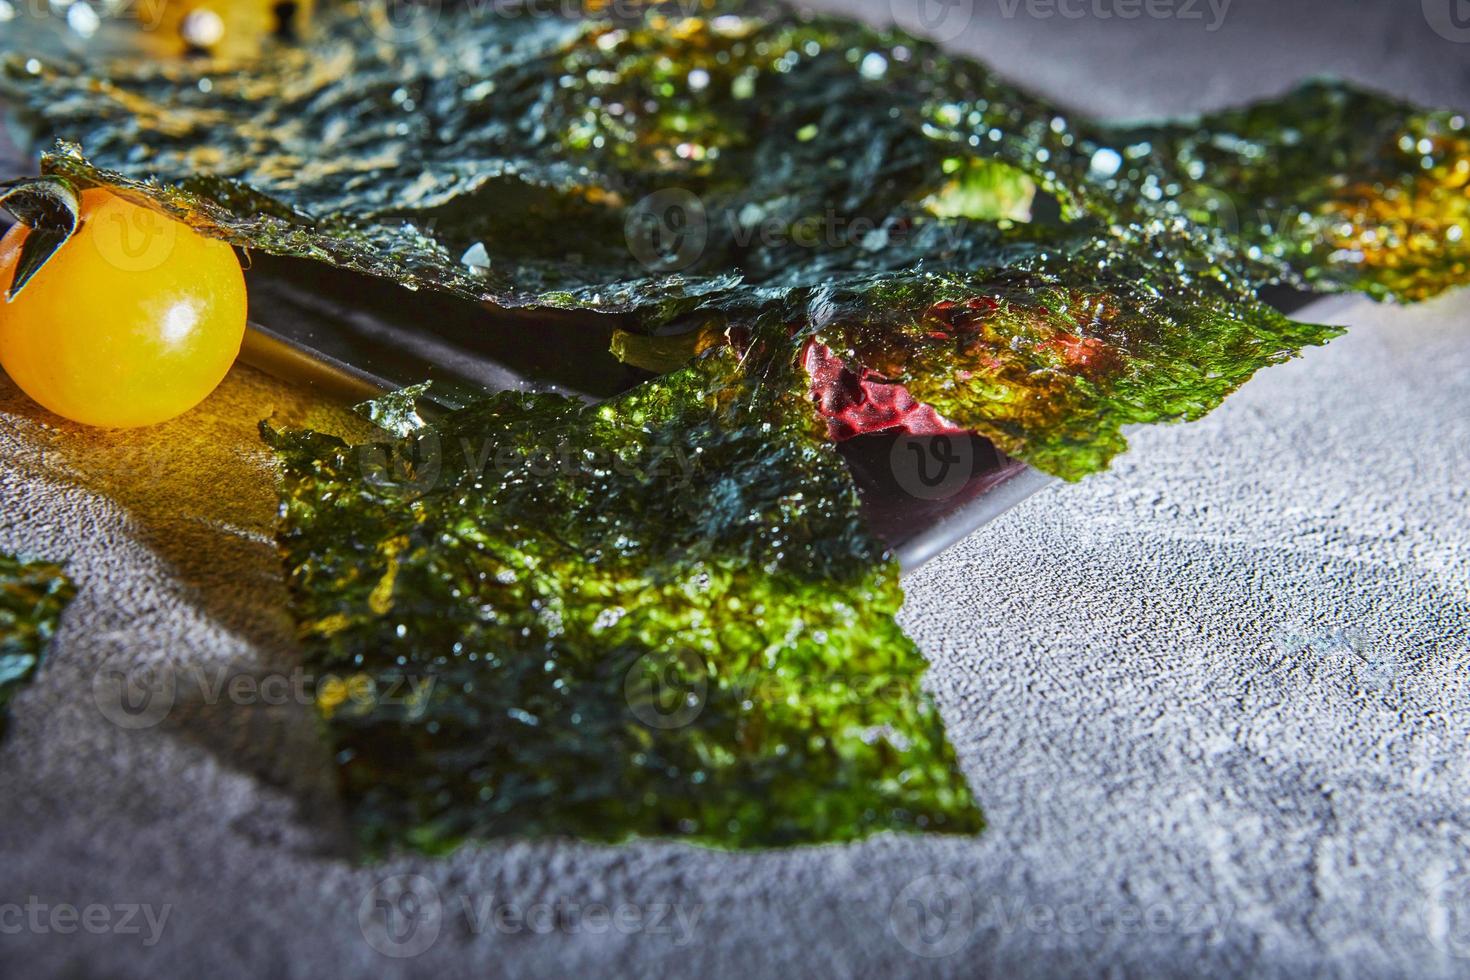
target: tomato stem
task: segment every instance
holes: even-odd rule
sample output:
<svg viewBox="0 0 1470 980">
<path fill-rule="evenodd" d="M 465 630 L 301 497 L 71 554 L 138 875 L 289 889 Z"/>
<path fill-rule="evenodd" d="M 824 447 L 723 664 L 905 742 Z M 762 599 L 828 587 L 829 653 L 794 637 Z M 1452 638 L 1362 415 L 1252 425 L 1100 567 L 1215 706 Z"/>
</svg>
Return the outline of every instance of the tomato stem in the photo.
<svg viewBox="0 0 1470 980">
<path fill-rule="evenodd" d="M 5 302 L 11 302 L 32 278 L 75 232 L 80 219 L 80 203 L 76 189 L 67 179 L 55 176 L 42 176 L 0 182 L 0 206 L 29 228 L 12 280 L 5 292 Z"/>
</svg>

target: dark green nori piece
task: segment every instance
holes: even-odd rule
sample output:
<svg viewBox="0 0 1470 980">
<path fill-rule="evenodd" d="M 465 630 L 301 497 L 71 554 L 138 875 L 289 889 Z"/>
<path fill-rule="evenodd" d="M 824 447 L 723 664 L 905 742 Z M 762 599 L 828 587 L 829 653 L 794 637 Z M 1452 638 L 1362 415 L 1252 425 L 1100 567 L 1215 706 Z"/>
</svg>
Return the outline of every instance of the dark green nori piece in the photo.
<svg viewBox="0 0 1470 980">
<path fill-rule="evenodd" d="M 9 62 L 0 83 L 42 140 L 71 140 L 45 164 L 47 171 L 116 186 L 235 244 L 311 258 L 503 305 L 658 311 L 737 291 L 758 302 L 753 284 L 788 273 L 791 254 L 806 256 L 806 283 L 842 263 L 879 269 L 932 252 L 947 236 L 924 232 L 910 249 L 869 233 L 927 213 L 920 201 L 950 180 L 942 163 L 954 151 L 923 134 L 929 62 L 943 56 L 923 45 L 904 63 L 893 54 L 903 40 L 838 21 L 743 17 L 710 6 L 705 17 L 684 17 L 653 11 L 635 22 L 446 10 L 439 28 L 420 41 L 385 42 L 347 4 L 309 48 L 272 50 L 270 60 L 240 66 L 128 63 L 109 66 L 102 79 L 63 65 Z M 907 82 L 900 86 L 861 62 L 870 53 Z M 827 214 L 840 215 L 841 227 L 823 226 Z"/>
<path fill-rule="evenodd" d="M 25 561 L 12 556 L 0 555 L 0 735 L 4 734 L 8 704 L 18 690 L 35 672 L 54 633 L 61 613 L 74 595 L 74 588 L 58 565 L 39 561 Z"/>
<path fill-rule="evenodd" d="M 638 20 L 545 18 L 445 10 L 440 28 L 418 41 L 385 42 L 351 4 L 326 24 L 312 47 L 273 49 L 268 60 L 245 65 L 128 63 L 109 66 L 103 79 L 64 65 L 9 62 L 0 80 L 42 142 L 64 140 L 43 166 L 51 173 L 108 185 L 242 246 L 306 257 L 506 306 L 544 306 L 641 313 L 657 320 L 711 301 L 757 308 L 791 288 L 922 264 L 961 269 L 997 224 L 1023 220 L 1038 186 L 1070 217 L 1089 212 L 1059 161 L 1073 139 L 1050 107 L 917 39 L 827 18 L 799 18 L 771 9 L 711 2 L 689 17 L 654 9 Z M 986 107 L 939 123 L 963 99 Z M 1100 187 L 1091 211 L 1112 215 Z"/>
<path fill-rule="evenodd" d="M 819 434 L 789 375 L 750 382 L 727 350 L 595 408 L 550 395 L 499 394 L 383 444 L 351 447 L 328 435 L 263 428 L 285 466 L 282 544 L 309 668 L 341 676 L 320 698 L 354 824 L 370 854 L 401 845 L 439 853 L 467 839 L 501 835 L 567 834 L 605 840 L 658 835 L 724 846 L 770 846 L 853 839 L 881 830 L 975 833 L 982 823 L 931 701 L 919 688 L 924 659 L 892 619 L 901 602 L 895 567 L 863 528 L 844 462 Z"/>
<path fill-rule="evenodd" d="M 711 3 L 691 17 L 656 8 L 631 21 L 487 15 L 447 8 L 439 28 L 421 40 L 384 40 L 351 3 L 327 22 L 313 47 L 273 50 L 270 61 L 240 66 L 127 64 L 102 81 L 59 66 L 9 65 L 7 84 L 42 134 L 83 140 L 47 158 L 50 173 L 112 186 L 239 244 L 321 260 L 497 303 L 635 312 L 643 330 L 690 312 L 740 327 L 785 310 L 799 334 L 823 329 L 823 296 L 840 296 L 847 346 L 961 424 L 972 424 L 1030 462 L 1071 478 L 1099 467 L 1122 446 L 1119 424 L 1200 415 L 1254 371 L 1334 332 L 1285 322 L 1253 299 L 1259 285 L 1275 281 L 1417 298 L 1465 280 L 1469 159 L 1461 120 L 1329 84 L 1187 125 L 1110 128 L 1072 117 L 1005 84 L 982 66 L 911 38 L 846 23 Z M 911 351 L 928 302 L 977 298 L 998 281 L 1009 311 L 988 333 L 1009 351 L 971 344 L 966 351 Z M 661 371 L 709 345 L 704 331 L 645 342 L 622 334 L 620 354 Z M 1107 344 L 1109 369 L 1074 363 L 1065 346 Z M 1107 323 L 1086 321 L 1085 302 L 1104 304 Z"/>
<path fill-rule="evenodd" d="M 340 4 L 309 47 L 276 47 L 257 64 L 122 62 L 95 78 L 74 67 L 7 61 L 0 83 L 41 138 L 79 142 L 98 171 L 65 149 L 48 165 L 54 172 L 121 186 L 237 244 L 306 257 L 500 303 L 670 314 L 711 297 L 757 303 L 776 291 L 854 274 L 917 267 L 963 271 L 974 227 L 1021 214 L 1035 188 L 1056 200 L 1062 218 L 1090 215 L 1106 223 L 1186 216 L 1205 225 L 1199 236 L 1241 254 L 1234 266 L 1256 283 L 1279 280 L 1417 299 L 1466 280 L 1470 155 L 1463 115 L 1425 111 L 1338 84 L 1316 83 L 1290 96 L 1176 125 L 1109 127 L 1072 116 L 1009 86 L 981 65 L 900 33 L 716 0 L 686 12 L 655 6 L 638 18 L 565 20 L 503 10 L 445 9 L 437 29 L 419 38 L 375 34 L 370 4 Z M 1027 175 L 1034 189 L 1006 188 L 995 208 L 997 165 Z"/>
<path fill-rule="evenodd" d="M 1360 290 L 1380 299 L 1421 300 L 1470 281 L 1470 133 L 1464 112 L 1427 110 L 1337 83 L 1317 80 L 1282 98 L 1209 115 L 1197 120 L 1131 128 L 1111 134 L 1113 144 L 1133 158 L 1142 153 L 1150 169 L 1137 169 L 1125 161 L 1112 183 L 1118 198 L 1158 199 L 1199 222 L 1216 227 L 1270 278 L 1321 291 Z"/>
<path fill-rule="evenodd" d="M 804 294 L 787 319 L 803 325 L 797 335 L 825 345 L 847 363 L 898 384 L 953 423 L 986 436 L 1002 450 L 1055 475 L 1074 480 L 1101 469 L 1125 447 L 1124 425 L 1201 418 L 1260 368 L 1287 359 L 1304 346 L 1326 342 L 1340 329 L 1292 321 L 1234 286 L 1230 277 L 1189 241 L 1158 224 L 1117 226 L 1109 236 L 1055 235 L 1013 255 L 1007 265 L 971 273 L 887 274 Z"/>
</svg>

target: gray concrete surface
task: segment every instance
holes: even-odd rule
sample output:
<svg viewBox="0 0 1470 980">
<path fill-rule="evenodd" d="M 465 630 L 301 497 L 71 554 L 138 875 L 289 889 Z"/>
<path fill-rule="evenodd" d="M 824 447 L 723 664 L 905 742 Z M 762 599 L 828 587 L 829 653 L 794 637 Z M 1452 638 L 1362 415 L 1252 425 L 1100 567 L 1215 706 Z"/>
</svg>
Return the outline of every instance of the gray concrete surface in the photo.
<svg viewBox="0 0 1470 980">
<path fill-rule="evenodd" d="M 1470 977 L 1470 294 L 1406 310 L 1343 302 L 1331 314 L 1353 328 L 1346 337 L 1260 376 L 1203 423 L 1143 430 L 1110 473 L 1040 494 L 911 577 L 903 621 L 934 663 L 929 680 L 991 829 L 978 839 L 881 837 L 853 846 L 730 855 L 668 844 L 502 843 L 364 869 L 351 866 L 308 705 L 210 697 L 206 687 L 230 673 L 291 678 L 295 650 L 272 546 L 272 476 L 252 428 L 260 416 L 340 424 L 301 394 L 242 367 L 201 410 L 158 430 L 113 437 L 65 427 L 32 407 L 0 377 L 0 547 L 68 559 L 82 587 L 43 672 L 15 704 L 10 738 L 0 746 L 0 977 L 52 977 L 764 975 Z M 1237 12 L 1186 67 L 1113 22 L 980 17 L 961 43 L 1091 109 L 1180 110 L 1332 67 L 1428 99 L 1467 103 L 1465 46 L 1445 48 L 1405 4 L 1272 5 L 1237 0 Z M 111 675 L 163 663 L 194 679 L 163 717 L 117 713 Z"/>
<path fill-rule="evenodd" d="M 1470 6 L 1463 0 L 805 0 L 811 8 L 850 14 L 880 25 L 897 24 L 960 51 L 977 56 L 1014 81 L 1074 109 L 1100 116 L 1129 119 L 1202 112 L 1282 92 L 1315 74 L 1341 77 L 1426 103 L 1464 108 L 1470 93 Z"/>
</svg>

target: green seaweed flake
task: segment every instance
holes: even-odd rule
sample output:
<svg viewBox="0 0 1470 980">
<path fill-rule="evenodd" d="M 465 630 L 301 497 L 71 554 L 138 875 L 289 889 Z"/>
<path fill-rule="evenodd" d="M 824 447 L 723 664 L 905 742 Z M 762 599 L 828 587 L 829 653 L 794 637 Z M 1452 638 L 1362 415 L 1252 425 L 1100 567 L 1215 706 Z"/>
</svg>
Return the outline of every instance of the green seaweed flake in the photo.
<svg viewBox="0 0 1470 980">
<path fill-rule="evenodd" d="M 1144 154 L 1146 169 L 1125 162 L 1109 188 L 1121 199 L 1153 199 L 1223 233 L 1246 258 L 1265 269 L 1258 276 L 1323 291 L 1360 290 L 1380 299 L 1423 300 L 1470 280 L 1470 132 L 1464 112 L 1427 110 L 1337 82 L 1313 81 L 1285 97 L 1180 122 L 1122 129 L 1106 135 L 1123 153 Z"/>
<path fill-rule="evenodd" d="M 973 273 L 891 274 L 808 294 L 791 318 L 805 325 L 798 335 L 824 345 L 851 367 L 865 369 L 869 377 L 899 383 L 954 424 L 985 435 L 1003 451 L 1071 481 L 1101 469 L 1126 446 L 1122 429 L 1131 424 L 1198 419 L 1263 367 L 1288 359 L 1304 346 L 1323 343 L 1342 332 L 1339 328 L 1293 321 L 1261 303 L 1164 224 L 1118 226 L 1110 236 L 1062 235 L 1037 240 L 1029 254 L 1017 253 L 1007 265 Z"/>
<path fill-rule="evenodd" d="M 942 58 L 932 46 L 829 19 L 737 15 L 730 4 L 708 4 L 697 17 L 654 8 L 639 18 L 574 20 L 445 9 L 440 28 L 418 42 L 384 43 L 350 4 L 326 23 L 313 46 L 272 50 L 269 60 L 230 66 L 125 62 L 108 66 L 104 80 L 72 66 L 11 60 L 0 80 L 41 143 L 66 140 L 44 163 L 49 173 L 116 188 L 239 245 L 306 257 L 506 306 L 559 306 L 611 311 L 662 311 L 737 292 L 757 301 L 756 284 L 808 281 L 842 263 L 881 268 L 928 253 L 946 237 L 930 233 L 908 250 L 866 233 L 912 219 L 943 227 L 920 203 L 948 180 L 942 162 L 954 153 L 922 133 L 928 71 Z M 664 249 L 664 226 L 685 199 L 698 202 L 697 237 Z M 885 78 L 861 71 L 863 57 L 889 51 Z M 920 45 L 905 62 L 892 54 L 905 43 Z"/>
<path fill-rule="evenodd" d="M 269 61 L 233 66 L 125 65 L 102 82 L 61 66 L 10 65 L 8 85 L 42 136 L 81 139 L 48 157 L 46 170 L 82 183 L 104 183 L 242 245 L 308 257 L 500 304 L 632 312 L 618 354 L 665 371 L 712 343 L 709 328 L 671 337 L 647 334 L 687 314 L 719 327 L 762 322 L 782 310 L 800 338 L 816 335 L 1032 464 L 1070 478 L 1101 468 L 1122 446 L 1128 423 L 1199 417 L 1258 369 L 1337 332 L 1283 320 L 1255 298 L 1271 282 L 1418 300 L 1470 278 L 1470 149 L 1461 115 L 1423 111 L 1338 84 L 1317 83 L 1287 97 L 1185 123 L 1111 127 L 1071 116 L 1006 84 L 982 65 L 905 36 L 830 19 L 711 3 L 686 13 L 656 7 L 632 19 L 557 20 L 445 10 L 441 29 L 418 41 L 384 42 L 348 4 L 311 48 L 276 50 Z M 993 292 L 1003 297 L 984 327 L 958 340 L 927 321 L 934 303 L 975 301 Z"/>
<path fill-rule="evenodd" d="M 1065 155 L 1072 136 L 1051 126 L 1055 110 L 1007 85 L 973 62 L 951 59 L 929 43 L 847 22 L 721 2 L 695 6 L 696 16 L 654 7 L 638 18 L 566 20 L 446 10 L 441 29 L 416 42 L 384 43 L 347 4 L 310 47 L 272 50 L 270 59 L 235 65 L 120 62 L 97 78 L 73 66 L 12 60 L 0 78 L 41 145 L 59 139 L 43 169 L 82 184 L 104 184 L 241 246 L 319 260 L 504 306 L 541 306 L 629 312 L 660 320 L 707 302 L 758 308 L 790 289 L 923 263 L 957 268 L 987 242 L 992 223 L 1019 219 L 1038 187 L 1058 197 L 1068 216 L 1115 213 L 1098 187 L 1086 207 L 1046 158 Z M 934 121 L 960 94 L 987 107 L 945 128 Z"/>
<path fill-rule="evenodd" d="M 64 609 L 74 595 L 74 588 L 59 566 L 48 562 L 22 560 L 12 556 L 0 555 L 0 735 L 5 734 L 7 705 L 38 668 Z"/>
<path fill-rule="evenodd" d="M 759 306 L 789 290 L 895 269 L 963 272 L 996 223 L 1023 219 L 1038 191 L 1056 202 L 1056 220 L 1098 219 L 1100 227 L 1182 217 L 1193 222 L 1193 243 L 1252 286 L 1277 281 L 1417 300 L 1467 280 L 1469 148 L 1462 114 L 1419 110 L 1345 85 L 1319 82 L 1288 97 L 1181 123 L 1116 128 L 1080 118 L 1013 88 L 984 66 L 903 34 L 767 7 L 711 2 L 683 10 L 653 6 L 638 17 L 569 19 L 446 9 L 438 29 L 417 40 L 384 41 L 358 3 L 339 5 L 310 46 L 274 48 L 264 60 L 234 64 L 122 61 L 96 77 L 75 66 L 11 59 L 0 82 L 39 141 L 65 140 L 44 164 L 52 174 L 112 186 L 242 246 L 313 259 L 497 304 L 637 312 L 658 321 L 707 302 Z"/>
<path fill-rule="evenodd" d="M 320 697 L 351 815 L 369 853 L 405 846 L 438 853 L 471 838 L 563 834 L 605 840 L 658 835 L 723 846 L 773 846 L 854 839 L 881 830 L 975 833 L 982 823 L 931 700 L 918 687 L 925 661 L 892 619 L 901 602 L 895 567 L 861 525 L 849 476 L 789 383 L 747 381 L 725 351 L 596 408 L 548 395 L 499 394 L 383 444 L 352 447 L 324 434 L 263 429 L 285 464 L 282 545 L 309 667 L 343 677 Z"/>
</svg>

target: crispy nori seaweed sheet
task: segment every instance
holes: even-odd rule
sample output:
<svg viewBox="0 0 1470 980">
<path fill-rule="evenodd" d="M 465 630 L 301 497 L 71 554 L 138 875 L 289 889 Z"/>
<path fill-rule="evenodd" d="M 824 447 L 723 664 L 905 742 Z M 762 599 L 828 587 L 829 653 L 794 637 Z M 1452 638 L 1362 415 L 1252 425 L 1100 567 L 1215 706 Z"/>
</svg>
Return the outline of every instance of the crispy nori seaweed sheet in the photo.
<svg viewBox="0 0 1470 980">
<path fill-rule="evenodd" d="M 953 424 L 985 436 L 1004 451 L 1054 475 L 1073 480 L 1101 469 L 1126 446 L 1123 426 L 1202 417 L 1262 366 L 1286 360 L 1303 347 L 1335 337 L 1338 329 L 1294 321 L 1230 286 L 1230 280 L 1186 240 L 1158 225 L 1115 227 L 1113 236 L 1054 239 L 1044 248 L 1002 267 L 970 273 L 887 274 L 807 294 L 791 318 L 805 327 L 799 334 L 827 346 L 846 363 L 859 364 L 883 379 L 898 383 Z"/>
<path fill-rule="evenodd" d="M 1220 229 L 1250 260 L 1268 268 L 1267 278 L 1321 291 L 1360 290 L 1380 299 L 1421 300 L 1470 281 L 1470 132 L 1463 112 L 1428 110 L 1333 82 L 1313 81 L 1285 97 L 1184 122 L 1120 129 L 1111 135 L 1119 153 L 1148 160 L 1149 171 L 1124 164 L 1111 182 L 1119 197 L 1159 198 L 1197 221 Z"/>
<path fill-rule="evenodd" d="M 260 63 L 229 68 L 174 64 L 114 65 L 100 78 L 66 66 L 9 64 L 6 84 L 41 135 L 77 142 L 101 174 L 64 152 L 48 166 L 57 172 L 129 187 L 237 244 L 327 261 L 508 306 L 541 305 L 627 312 L 738 290 L 755 299 L 753 283 L 791 281 L 790 255 L 812 260 L 802 280 L 830 270 L 834 251 L 860 266 L 889 266 L 917 254 L 850 240 L 849 224 L 865 229 L 922 209 L 917 199 L 947 180 L 940 167 L 946 148 L 922 134 L 927 72 L 918 55 L 891 65 L 909 84 L 864 74 L 855 59 L 896 42 L 844 22 L 735 16 L 682 17 L 655 11 L 633 22 L 445 12 L 437 30 L 416 41 L 386 42 L 348 4 L 309 49 L 280 48 Z M 830 214 L 845 223 L 807 248 L 794 226 Z M 122 176 L 159 180 L 159 185 L 128 185 Z M 459 260 L 477 245 L 483 250 L 472 266 Z"/>
<path fill-rule="evenodd" d="M 563 19 L 494 10 L 445 9 L 434 30 L 406 37 L 385 29 L 376 4 L 339 4 L 310 47 L 279 46 L 255 63 L 120 63 L 95 76 L 77 67 L 12 58 L 0 82 L 41 138 L 75 141 L 102 173 L 64 151 L 50 166 L 58 172 L 109 183 L 155 178 L 132 189 L 240 244 L 318 259 L 502 304 L 648 311 L 733 294 L 755 302 L 772 290 L 920 263 L 963 270 L 972 226 L 993 214 L 966 211 L 964 195 L 946 195 L 976 161 L 1016 167 L 1059 203 L 1061 216 L 1133 221 L 1186 216 L 1209 227 L 1195 229 L 1253 279 L 1420 299 L 1466 280 L 1470 147 L 1462 114 L 1423 110 L 1342 85 L 1318 82 L 1282 99 L 1182 123 L 1116 128 L 1074 117 L 1003 82 L 981 65 L 902 34 L 762 7 L 717 3 L 650 8 L 638 19 Z"/>
<path fill-rule="evenodd" d="M 470 837 L 567 834 L 609 840 L 651 834 L 726 846 L 770 846 L 857 838 L 879 830 L 976 832 L 982 823 L 932 703 L 919 686 L 924 659 L 892 619 L 902 601 L 895 568 L 863 527 L 845 464 L 820 433 L 791 373 L 753 383 L 725 350 L 596 408 L 556 396 L 504 393 L 415 429 L 406 397 L 376 411 L 378 422 L 407 434 L 356 448 L 324 434 L 263 428 L 283 460 L 286 477 L 281 540 L 309 667 L 344 678 L 320 696 L 354 824 L 370 854 L 401 845 L 439 853 Z"/>
<path fill-rule="evenodd" d="M 55 631 L 61 613 L 74 595 L 74 588 L 59 566 L 48 562 L 22 560 L 13 556 L 0 555 L 0 735 L 4 735 L 8 703 L 23 684 L 29 680 L 41 662 L 47 645 Z"/>
<path fill-rule="evenodd" d="M 571 20 L 447 9 L 433 32 L 403 38 L 383 29 L 372 5 L 343 4 L 310 48 L 282 47 L 247 65 L 127 64 L 99 79 L 67 66 L 10 64 L 6 83 L 42 136 L 79 140 L 47 158 L 50 173 L 116 187 L 242 245 L 308 257 L 496 303 L 638 313 L 645 329 L 690 312 L 741 329 L 785 310 L 795 334 L 829 333 L 834 314 L 848 355 L 906 385 L 959 425 L 972 425 L 1033 464 L 1071 479 L 1098 468 L 1123 446 L 1120 424 L 1199 416 L 1257 369 L 1336 332 L 1286 322 L 1254 299 L 1255 289 L 1273 281 L 1418 299 L 1466 279 L 1470 162 L 1463 120 L 1334 85 L 1314 84 L 1285 99 L 1173 126 L 1109 127 L 1074 117 L 1016 90 L 979 65 L 912 38 L 838 21 L 711 3 L 694 16 L 656 7 L 631 20 Z M 974 300 L 1003 293 L 995 320 L 956 347 L 937 334 L 916 345 L 925 309 L 934 303 Z M 665 365 L 707 345 L 669 341 Z"/>
</svg>

